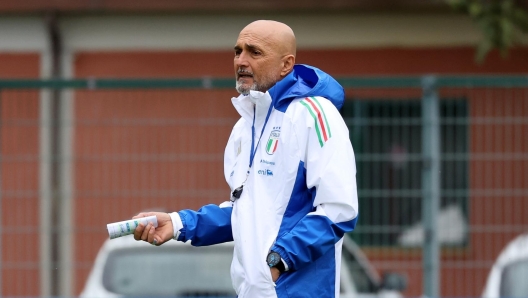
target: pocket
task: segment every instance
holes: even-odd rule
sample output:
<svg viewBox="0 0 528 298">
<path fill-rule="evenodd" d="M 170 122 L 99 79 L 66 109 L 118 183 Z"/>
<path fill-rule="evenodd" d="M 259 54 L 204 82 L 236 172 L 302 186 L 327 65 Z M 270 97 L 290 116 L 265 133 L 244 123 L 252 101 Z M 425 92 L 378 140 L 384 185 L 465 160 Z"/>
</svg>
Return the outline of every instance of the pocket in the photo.
<svg viewBox="0 0 528 298">
<path fill-rule="evenodd" d="M 278 278 L 276 282 L 275 280 L 275 283 L 277 286 L 282 283 L 282 282 L 286 277 L 289 273 L 287 272 L 283 272 L 285 273 L 280 274 L 279 278 Z"/>
<path fill-rule="evenodd" d="M 288 278 L 288 276 L 292 273 L 290 272 L 285 272 L 281 274 L 275 283 L 276 284 L 275 289 L 276 293 L 279 298 L 290 297 L 290 296 L 287 290 Z"/>
</svg>

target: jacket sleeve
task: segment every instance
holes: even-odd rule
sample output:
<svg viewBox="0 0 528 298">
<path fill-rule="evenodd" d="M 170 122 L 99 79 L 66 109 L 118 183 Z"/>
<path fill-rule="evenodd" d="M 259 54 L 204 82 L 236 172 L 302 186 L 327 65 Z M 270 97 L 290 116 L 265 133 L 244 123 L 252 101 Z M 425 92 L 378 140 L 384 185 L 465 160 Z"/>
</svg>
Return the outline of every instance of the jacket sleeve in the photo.
<svg viewBox="0 0 528 298">
<path fill-rule="evenodd" d="M 182 210 L 178 212 L 183 225 L 177 240 L 185 242 L 191 239 L 191 244 L 194 246 L 204 246 L 233 241 L 231 226 L 231 218 L 232 206 L 229 201 L 227 202 L 220 205 L 220 206 L 212 204 L 204 206 L 197 211 L 189 210 Z"/>
<path fill-rule="evenodd" d="M 298 103 L 302 105 L 299 121 L 298 136 L 299 148 L 306 148 L 301 158 L 304 162 L 306 173 L 306 185 L 312 195 L 313 201 L 313 211 L 304 216 L 290 231 L 279 236 L 271 249 L 279 253 L 283 259 L 292 270 L 297 270 L 312 262 L 331 250 L 344 234 L 353 230 L 357 222 L 358 210 L 355 157 L 349 138 L 348 128 L 336 108 L 327 100 L 323 98 L 308 98 Z"/>
</svg>

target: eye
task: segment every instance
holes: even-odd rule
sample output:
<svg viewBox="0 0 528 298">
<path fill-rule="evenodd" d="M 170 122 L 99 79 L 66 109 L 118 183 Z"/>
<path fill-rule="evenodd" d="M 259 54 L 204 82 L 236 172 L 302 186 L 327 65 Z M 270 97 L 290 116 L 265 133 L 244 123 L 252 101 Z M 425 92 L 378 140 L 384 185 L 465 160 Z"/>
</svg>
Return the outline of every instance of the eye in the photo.
<svg viewBox="0 0 528 298">
<path fill-rule="evenodd" d="M 239 49 L 235 49 L 235 56 L 239 56 L 241 54 L 241 50 Z"/>
<path fill-rule="evenodd" d="M 261 53 L 261 52 L 257 50 L 253 50 L 252 53 L 252 54 L 257 56 L 262 54 Z"/>
</svg>

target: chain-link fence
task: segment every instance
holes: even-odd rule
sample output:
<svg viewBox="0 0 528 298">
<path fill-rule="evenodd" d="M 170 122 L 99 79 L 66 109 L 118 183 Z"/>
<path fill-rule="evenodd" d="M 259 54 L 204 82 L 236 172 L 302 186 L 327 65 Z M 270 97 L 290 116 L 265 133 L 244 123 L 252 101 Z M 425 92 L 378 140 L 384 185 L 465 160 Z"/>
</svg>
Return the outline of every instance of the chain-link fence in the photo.
<svg viewBox="0 0 528 298">
<path fill-rule="evenodd" d="M 107 238 L 106 223 L 127 219 L 142 210 L 157 209 L 172 211 L 226 201 L 229 191 L 223 177 L 223 150 L 231 129 L 238 117 L 229 100 L 234 94 L 232 79 L 140 80 L 0 81 L 1 131 L 0 204 L 1 296 L 74 296 L 82 291 L 99 250 Z M 528 229 L 528 79 L 524 77 L 425 77 L 399 78 L 340 78 L 348 98 L 342 110 L 356 154 L 360 209 L 358 227 L 351 235 L 378 272 L 396 272 L 405 276 L 408 284 L 404 296 L 480 296 L 492 264 L 507 242 Z"/>
</svg>

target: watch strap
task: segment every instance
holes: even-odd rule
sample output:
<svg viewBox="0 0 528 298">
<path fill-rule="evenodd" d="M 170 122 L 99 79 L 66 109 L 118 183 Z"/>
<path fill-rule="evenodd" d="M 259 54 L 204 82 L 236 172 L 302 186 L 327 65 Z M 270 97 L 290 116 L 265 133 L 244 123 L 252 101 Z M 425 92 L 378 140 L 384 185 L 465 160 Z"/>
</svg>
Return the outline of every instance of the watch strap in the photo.
<svg viewBox="0 0 528 298">
<path fill-rule="evenodd" d="M 286 267 L 284 262 L 281 257 L 280 263 L 279 261 L 274 267 L 276 268 L 282 273 L 286 271 Z"/>
</svg>

